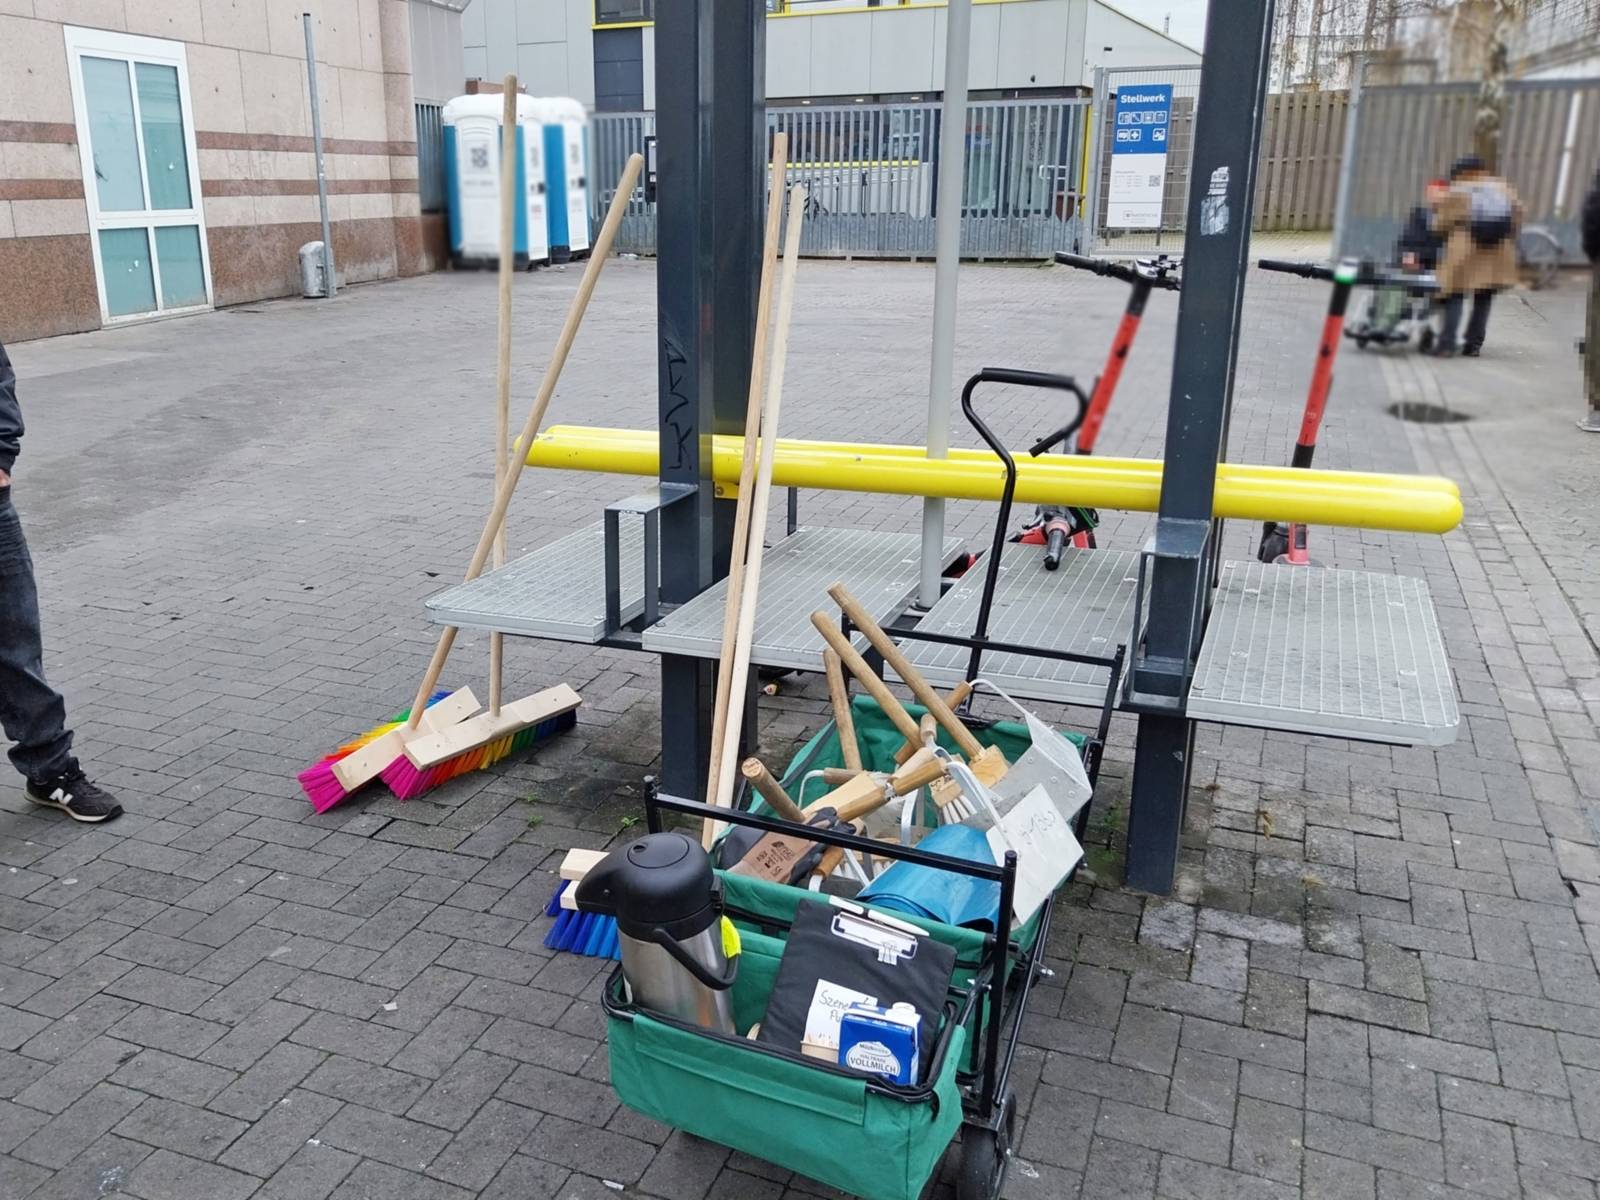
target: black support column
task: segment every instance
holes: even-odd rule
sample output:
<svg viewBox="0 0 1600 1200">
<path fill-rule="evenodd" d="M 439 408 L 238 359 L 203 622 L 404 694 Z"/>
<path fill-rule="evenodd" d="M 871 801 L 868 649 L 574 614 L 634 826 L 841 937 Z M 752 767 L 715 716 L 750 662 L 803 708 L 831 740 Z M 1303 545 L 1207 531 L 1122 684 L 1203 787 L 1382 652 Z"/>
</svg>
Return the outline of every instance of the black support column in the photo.
<svg viewBox="0 0 1600 1200">
<path fill-rule="evenodd" d="M 1167 893 L 1172 886 L 1192 770 L 1193 724 L 1184 714 L 1188 682 L 1199 643 L 1213 579 L 1206 551 L 1217 465 L 1226 450 L 1270 42 L 1272 0 L 1214 0 L 1210 7 L 1196 117 L 1174 366 L 1165 439 L 1165 465 L 1151 573 L 1145 640 L 1132 657 L 1133 692 L 1139 717 L 1128 839 L 1127 884 L 1142 890 Z"/>
<path fill-rule="evenodd" d="M 686 603 L 727 573 L 734 504 L 714 500 L 710 477 L 711 433 L 742 434 L 752 352 L 764 201 L 765 135 L 765 20 L 763 6 L 744 0 L 675 0 L 657 7 L 655 43 L 658 174 L 658 292 L 660 476 L 664 482 L 700 483 L 696 497 L 667 507 L 662 516 L 662 601 Z M 700 798 L 707 773 L 716 662 L 668 655 L 662 657 L 662 788 L 673 795 Z M 745 729 L 753 732 L 756 688 L 750 687 Z"/>
</svg>

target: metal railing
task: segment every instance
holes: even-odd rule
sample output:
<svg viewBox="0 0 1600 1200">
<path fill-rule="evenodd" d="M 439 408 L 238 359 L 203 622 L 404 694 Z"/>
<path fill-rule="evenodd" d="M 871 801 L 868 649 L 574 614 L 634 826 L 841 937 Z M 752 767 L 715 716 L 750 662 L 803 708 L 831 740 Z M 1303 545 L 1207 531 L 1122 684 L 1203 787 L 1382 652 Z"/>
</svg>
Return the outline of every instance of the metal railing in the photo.
<svg viewBox="0 0 1600 1200">
<path fill-rule="evenodd" d="M 415 106 L 418 183 L 421 211 L 425 213 L 440 212 L 445 209 L 445 170 L 443 144 L 442 105 L 418 102 Z"/>
<path fill-rule="evenodd" d="M 937 102 L 776 108 L 768 110 L 768 134 L 781 130 L 789 135 L 789 180 L 806 184 L 810 196 L 801 252 L 814 257 L 925 258 L 934 254 L 940 110 Z M 1078 249 L 1089 101 L 1078 99 L 977 101 L 968 113 L 960 253 L 969 259 L 1049 259 L 1056 251 Z M 599 181 L 618 177 L 624 160 L 655 130 L 652 113 L 602 113 L 594 115 L 591 136 L 594 153 L 591 175 Z M 655 212 L 640 191 L 629 205 L 618 240 L 619 249 L 643 254 L 654 251 Z M 593 194 L 597 217 L 611 199 L 603 190 Z"/>
</svg>

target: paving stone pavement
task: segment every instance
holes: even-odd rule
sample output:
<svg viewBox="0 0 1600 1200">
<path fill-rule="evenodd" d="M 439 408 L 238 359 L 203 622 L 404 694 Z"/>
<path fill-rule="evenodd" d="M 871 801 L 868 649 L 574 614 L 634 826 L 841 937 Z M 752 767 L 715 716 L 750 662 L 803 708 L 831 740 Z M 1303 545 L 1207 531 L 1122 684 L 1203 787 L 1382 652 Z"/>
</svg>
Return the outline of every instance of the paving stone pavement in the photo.
<svg viewBox="0 0 1600 1200">
<path fill-rule="evenodd" d="M 509 653 L 512 688 L 569 680 L 587 700 L 575 733 L 405 805 L 372 793 L 313 817 L 293 784 L 295 770 L 408 700 L 431 641 L 420 601 L 461 569 L 487 505 L 495 293 L 491 276 L 446 275 L 351 290 L 329 305 L 287 302 L 13 347 L 30 427 L 15 489 L 40 568 L 53 678 L 67 691 L 83 754 L 129 809 L 115 826 L 87 830 L 30 810 L 10 782 L 0 794 L 0 1197 L 171 1200 L 522 1200 L 527 1197 L 796 1198 L 836 1193 L 748 1156 L 686 1138 L 619 1107 L 608 1085 L 595 961 L 545 951 L 541 915 L 562 849 L 626 838 L 656 751 L 659 696 L 653 660 L 622 652 L 517 641 Z M 1600 858 L 1590 806 L 1600 795 L 1600 680 L 1586 544 L 1596 444 L 1567 435 L 1580 396 L 1562 339 L 1582 296 L 1577 286 L 1500 307 L 1480 364 L 1345 353 L 1318 461 L 1334 467 L 1443 471 L 1463 484 L 1468 520 L 1444 539 L 1314 530 L 1323 562 L 1422 575 L 1431 585 L 1462 699 L 1462 738 L 1441 751 L 1204 728 L 1176 893 L 1148 898 L 1117 887 L 1133 727 L 1119 718 L 1092 820 L 1091 868 L 1058 906 L 1047 981 L 1035 991 L 1015 1072 L 1024 1124 L 1008 1197 L 1588 1197 L 1600 1178 Z M 798 292 L 784 433 L 915 442 L 924 420 L 931 271 L 917 265 L 806 263 Z M 959 370 L 992 362 L 1094 374 L 1122 304 L 1120 288 L 1061 269 L 986 267 L 963 271 Z M 1325 295 L 1315 284 L 1260 274 L 1250 281 L 1231 458 L 1275 463 L 1292 443 Z M 654 420 L 653 267 L 625 260 L 608 267 L 551 419 L 634 426 Z M 1156 295 L 1105 433 L 1106 453 L 1159 454 L 1175 302 Z M 630 481 L 569 474 L 527 477 L 513 514 L 512 549 L 530 549 L 591 521 Z M 529 402 L 577 273 L 519 278 L 516 409 Z M 823 721 L 824 694 L 805 679 L 763 703 L 762 750 L 775 759 Z M 808 493 L 807 522 L 914 529 L 916 501 Z M 1458 426 L 1404 427 L 1382 413 L 1392 400 L 1441 396 L 1478 419 Z M 995 426 L 1015 440 L 1050 423 L 1034 394 L 996 391 Z M 954 531 L 983 543 L 990 515 L 980 505 L 952 504 Z M 1110 515 L 1103 543 L 1137 545 L 1149 518 Z M 482 639 L 464 634 L 452 676 L 482 673 Z M 1247 557 L 1251 530 L 1232 528 L 1229 551 Z"/>
</svg>

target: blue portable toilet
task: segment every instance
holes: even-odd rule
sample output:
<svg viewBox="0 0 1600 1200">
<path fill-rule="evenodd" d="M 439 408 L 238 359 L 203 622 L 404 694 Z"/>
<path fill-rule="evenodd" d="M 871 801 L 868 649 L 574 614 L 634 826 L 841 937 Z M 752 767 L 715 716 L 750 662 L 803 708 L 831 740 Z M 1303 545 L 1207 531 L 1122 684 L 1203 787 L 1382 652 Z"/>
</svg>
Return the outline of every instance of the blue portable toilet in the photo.
<svg viewBox="0 0 1600 1200">
<path fill-rule="evenodd" d="M 457 96 L 442 109 L 448 224 L 452 262 L 456 267 L 493 267 L 498 265 L 501 114 L 504 100 L 497 94 Z M 533 115 L 534 103 L 528 96 L 518 96 L 517 168 L 517 194 L 525 199 L 517 207 L 514 249 L 517 266 L 530 262 L 529 228 L 534 175 L 530 168 L 543 158 L 541 141 L 538 153 L 531 155 L 527 147 L 530 131 L 525 122 Z M 535 262 L 548 255 L 542 226 L 533 246 Z M 537 182 L 544 187 L 541 166 Z M 540 217 L 544 205 L 541 192 Z"/>
<path fill-rule="evenodd" d="M 544 123 L 545 154 L 548 185 L 549 237 L 551 261 L 559 263 L 586 256 L 591 246 L 587 152 L 587 119 L 582 105 L 576 100 L 565 98 L 549 98 L 540 102 L 538 111 Z"/>
</svg>

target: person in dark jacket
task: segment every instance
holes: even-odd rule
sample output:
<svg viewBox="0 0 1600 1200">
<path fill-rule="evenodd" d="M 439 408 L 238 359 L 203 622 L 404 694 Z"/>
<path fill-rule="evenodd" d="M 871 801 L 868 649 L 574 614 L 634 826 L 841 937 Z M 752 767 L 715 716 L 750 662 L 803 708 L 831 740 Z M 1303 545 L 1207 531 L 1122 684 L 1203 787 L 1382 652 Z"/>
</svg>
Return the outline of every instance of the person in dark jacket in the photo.
<svg viewBox="0 0 1600 1200">
<path fill-rule="evenodd" d="M 114 797 L 87 779 L 72 751 L 72 734 L 66 725 L 65 701 L 44 678 L 41 623 L 32 564 L 19 518 L 12 501 L 12 473 L 24 431 L 14 372 L 4 346 L 0 343 L 0 727 L 13 743 L 8 757 L 25 778 L 25 795 L 36 805 L 58 809 L 79 822 L 97 823 L 113 819 L 123 811 Z"/>
</svg>

